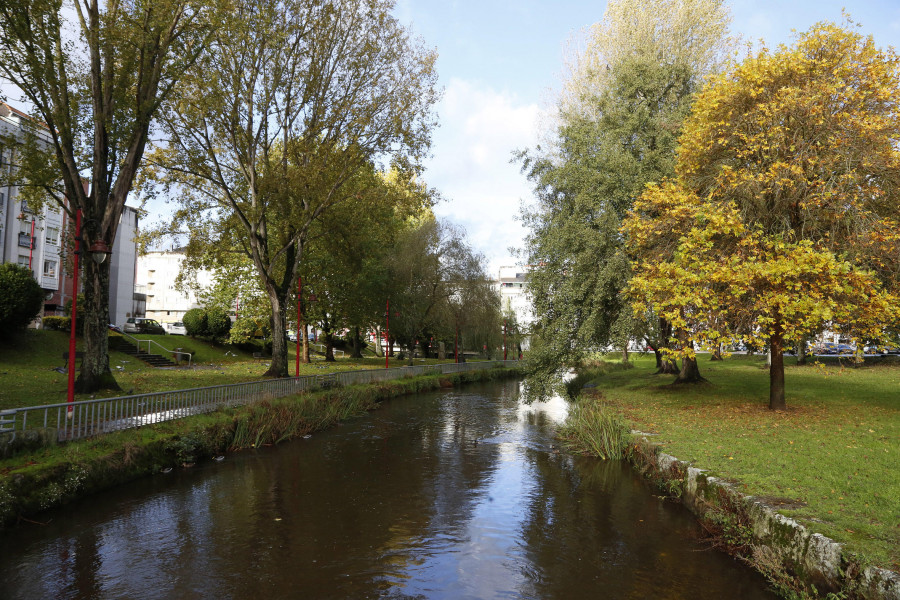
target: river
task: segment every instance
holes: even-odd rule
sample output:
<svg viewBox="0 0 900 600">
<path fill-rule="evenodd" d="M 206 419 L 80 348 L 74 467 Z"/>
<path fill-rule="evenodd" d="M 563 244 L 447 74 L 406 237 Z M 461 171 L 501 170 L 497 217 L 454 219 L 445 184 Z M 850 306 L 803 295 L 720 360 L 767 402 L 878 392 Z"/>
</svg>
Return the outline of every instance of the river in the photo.
<svg viewBox="0 0 900 600">
<path fill-rule="evenodd" d="M 558 452 L 551 425 L 565 417 L 566 403 L 561 400 L 525 405 L 520 401 L 518 382 L 484 384 L 391 400 L 369 415 L 313 436 L 271 448 L 228 454 L 223 462 L 210 461 L 147 478 L 36 517 L 46 525 L 22 524 L 0 536 L 0 589 L 2 598 L 449 598 L 639 598 L 742 599 L 773 598 L 761 577 L 740 563 L 707 547 L 693 518 L 682 507 L 663 500 L 623 462 L 605 462 Z"/>
</svg>

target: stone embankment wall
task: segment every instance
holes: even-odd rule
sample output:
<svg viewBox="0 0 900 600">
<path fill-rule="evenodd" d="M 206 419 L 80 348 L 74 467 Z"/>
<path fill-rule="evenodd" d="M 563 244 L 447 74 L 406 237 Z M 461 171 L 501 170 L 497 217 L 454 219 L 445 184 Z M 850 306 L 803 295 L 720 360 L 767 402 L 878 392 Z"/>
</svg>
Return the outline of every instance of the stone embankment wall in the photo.
<svg viewBox="0 0 900 600">
<path fill-rule="evenodd" d="M 802 586 L 809 589 L 814 586 L 818 593 L 829 592 L 844 593 L 845 597 L 878 600 L 900 600 L 900 574 L 873 566 L 862 566 L 844 552 L 840 544 L 820 534 L 811 532 L 800 523 L 776 512 L 762 500 L 741 493 L 731 484 L 662 452 L 646 438 L 642 436 L 635 445 L 632 460 L 642 471 L 656 479 L 661 486 L 673 492 L 702 521 L 715 522 L 717 530 L 726 532 L 723 545 L 742 546 L 744 556 L 778 586 L 779 579 L 785 577 L 795 578 Z"/>
</svg>

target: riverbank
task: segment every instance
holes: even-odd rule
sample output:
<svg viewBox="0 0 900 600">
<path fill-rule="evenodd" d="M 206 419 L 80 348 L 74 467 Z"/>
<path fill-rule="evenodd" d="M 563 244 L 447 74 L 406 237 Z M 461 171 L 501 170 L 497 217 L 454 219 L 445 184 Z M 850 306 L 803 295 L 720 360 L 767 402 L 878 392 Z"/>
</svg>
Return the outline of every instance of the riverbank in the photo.
<svg viewBox="0 0 900 600">
<path fill-rule="evenodd" d="M 632 460 L 658 474 L 665 488 L 677 494 L 693 485 L 686 476 L 693 470 L 705 481 L 725 482 L 738 500 L 732 502 L 718 492 L 685 502 L 697 511 L 722 499 L 725 509 L 711 513 L 706 526 L 733 550 L 766 571 L 783 593 L 812 594 L 812 588 L 781 574 L 802 575 L 803 567 L 789 556 L 777 561 L 772 554 L 754 554 L 754 546 L 763 547 L 764 531 L 743 520 L 755 505 L 791 520 L 808 532 L 840 543 L 827 551 L 838 556 L 832 561 L 850 597 L 895 597 L 868 593 L 848 580 L 871 566 L 897 572 L 900 565 L 900 474 L 896 467 L 900 446 L 900 401 L 897 397 L 900 368 L 888 365 L 853 367 L 848 365 L 788 366 L 788 411 L 770 412 L 765 405 L 767 376 L 760 359 L 731 357 L 728 361 L 700 365 L 709 383 L 696 386 L 670 386 L 670 377 L 654 375 L 654 363 L 648 358 L 638 359 L 630 370 L 611 364 L 597 366 L 595 372 L 581 374 L 579 387 L 589 380 L 583 396 L 593 403 L 601 402 L 619 413 L 650 441 L 633 446 Z M 653 467 L 659 455 L 668 455 L 665 468 Z M 808 551 L 810 536 L 785 540 L 792 545 L 803 539 Z M 809 577 L 810 584 L 821 578 Z"/>
<path fill-rule="evenodd" d="M 55 446 L 0 461 L 0 526 L 8 527 L 19 520 L 34 518 L 42 511 L 138 478 L 174 468 L 190 468 L 195 463 L 230 451 L 275 444 L 314 433 L 377 408 L 380 402 L 393 397 L 470 383 L 519 376 L 518 369 L 498 368 L 443 375 L 431 375 L 325 390 L 228 409 Z"/>
</svg>

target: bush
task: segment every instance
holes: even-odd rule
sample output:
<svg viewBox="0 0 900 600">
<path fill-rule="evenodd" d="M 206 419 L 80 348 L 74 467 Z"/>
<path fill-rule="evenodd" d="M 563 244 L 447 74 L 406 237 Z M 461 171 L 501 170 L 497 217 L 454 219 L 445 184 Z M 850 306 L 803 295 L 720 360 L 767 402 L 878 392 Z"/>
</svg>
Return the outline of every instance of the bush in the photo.
<svg viewBox="0 0 900 600">
<path fill-rule="evenodd" d="M 183 321 L 187 334 L 192 337 L 202 337 L 208 335 L 207 315 L 205 310 L 197 308 L 186 311 Z"/>
<path fill-rule="evenodd" d="M 232 324 L 229 314 L 225 311 L 218 309 L 206 310 L 207 335 L 217 340 L 227 340 Z"/>
<path fill-rule="evenodd" d="M 69 317 L 55 316 L 47 316 L 42 318 L 42 325 L 44 329 L 49 330 L 69 331 L 70 329 L 71 320 Z"/>
<path fill-rule="evenodd" d="M 5 263 L 0 266 L 0 330 L 25 328 L 33 318 L 39 314 L 44 302 L 44 291 L 36 281 L 28 268 L 19 266 L 13 263 Z"/>
</svg>

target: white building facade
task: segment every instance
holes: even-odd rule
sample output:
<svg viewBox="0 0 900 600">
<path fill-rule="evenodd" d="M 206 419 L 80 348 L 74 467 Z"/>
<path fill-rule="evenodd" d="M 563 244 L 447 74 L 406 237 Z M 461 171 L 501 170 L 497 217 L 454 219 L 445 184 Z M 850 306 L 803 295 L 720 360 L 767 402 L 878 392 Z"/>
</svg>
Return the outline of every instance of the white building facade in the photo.
<svg viewBox="0 0 900 600">
<path fill-rule="evenodd" d="M 497 283 L 501 301 L 501 311 L 505 313 L 510 310 L 515 314 L 517 323 L 523 333 L 529 333 L 535 319 L 531 300 L 528 293 L 525 268 L 512 266 L 500 266 Z M 526 336 L 522 343 L 524 350 L 530 346 L 530 336 Z"/>
<path fill-rule="evenodd" d="M 146 317 L 155 319 L 163 324 L 181 321 L 188 310 L 202 307 L 194 291 L 183 292 L 176 289 L 176 280 L 181 270 L 182 264 L 186 257 L 182 251 L 153 251 L 138 257 L 136 282 L 138 290 L 146 294 Z M 212 278 L 209 272 L 202 270 L 197 273 L 197 283 L 202 289 L 212 285 Z"/>
<path fill-rule="evenodd" d="M 131 207 L 125 206 L 119 222 L 110 260 L 109 319 L 112 324 L 122 325 L 128 317 L 141 315 L 143 310 L 142 298 L 136 292 L 136 283 L 137 257 L 138 253 L 137 238 L 139 219 L 138 211 Z"/>
<path fill-rule="evenodd" d="M 31 209 L 21 197 L 19 187 L 6 183 L 0 186 L 0 263 L 12 262 L 31 269 L 35 279 L 46 293 L 45 313 L 54 313 L 61 310 L 65 301 L 61 284 L 65 246 L 64 211 L 54 202 L 48 202 L 38 210 Z M 21 139 L 26 127 L 49 144 L 49 134 L 30 117 L 6 104 L 0 102 L 0 136 Z M 16 149 L 0 145 L 0 172 L 4 179 L 15 173 L 17 158 Z"/>
</svg>

